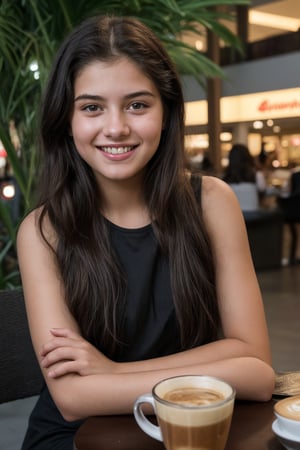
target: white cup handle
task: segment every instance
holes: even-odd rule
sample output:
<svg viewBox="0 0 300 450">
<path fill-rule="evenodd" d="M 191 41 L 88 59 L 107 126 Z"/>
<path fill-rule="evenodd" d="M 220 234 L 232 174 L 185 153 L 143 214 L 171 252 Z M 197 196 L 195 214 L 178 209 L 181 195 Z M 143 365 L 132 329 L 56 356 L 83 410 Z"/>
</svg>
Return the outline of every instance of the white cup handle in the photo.
<svg viewBox="0 0 300 450">
<path fill-rule="evenodd" d="M 150 436 L 155 439 L 162 442 L 163 440 L 162 434 L 160 428 L 149 421 L 144 414 L 142 408 L 142 404 L 146 403 L 150 403 L 155 411 L 155 405 L 153 396 L 149 393 L 139 397 L 135 402 L 133 411 L 135 419 L 138 424 L 143 431 Z"/>
</svg>

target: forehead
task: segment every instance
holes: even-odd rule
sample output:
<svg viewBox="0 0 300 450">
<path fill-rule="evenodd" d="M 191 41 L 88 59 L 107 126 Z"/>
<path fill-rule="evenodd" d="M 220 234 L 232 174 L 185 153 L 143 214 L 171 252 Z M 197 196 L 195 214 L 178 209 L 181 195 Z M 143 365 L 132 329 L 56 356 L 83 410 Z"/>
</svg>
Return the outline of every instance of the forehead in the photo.
<svg viewBox="0 0 300 450">
<path fill-rule="evenodd" d="M 81 70 L 77 75 L 74 82 L 74 90 L 77 95 L 82 90 L 94 90 L 112 92 L 110 91 L 119 92 L 128 90 L 136 90 L 142 87 L 149 90 L 155 94 L 160 95 L 154 83 L 142 70 L 135 62 L 125 57 L 122 57 L 111 61 L 106 61 L 94 60 L 84 67 Z"/>
</svg>

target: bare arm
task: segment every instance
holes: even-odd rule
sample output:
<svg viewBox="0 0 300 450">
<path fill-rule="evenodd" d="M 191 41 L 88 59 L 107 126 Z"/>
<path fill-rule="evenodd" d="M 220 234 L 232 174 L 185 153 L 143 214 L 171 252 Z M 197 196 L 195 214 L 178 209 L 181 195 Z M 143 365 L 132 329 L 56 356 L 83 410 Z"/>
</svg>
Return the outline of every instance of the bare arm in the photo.
<svg viewBox="0 0 300 450">
<path fill-rule="evenodd" d="M 274 375 L 270 365 L 270 351 L 261 298 L 250 256 L 245 229 L 237 202 L 231 191 L 218 180 L 206 178 L 204 182 L 203 207 L 206 221 L 211 238 L 217 266 L 217 287 L 221 317 L 224 333 L 224 339 L 192 350 L 152 360 L 118 364 L 105 358 L 101 353 L 81 338 L 79 329 L 64 302 L 63 291 L 56 269 L 52 253 L 41 240 L 35 226 L 33 215 L 27 218 L 22 225 L 18 237 L 18 252 L 27 309 L 33 342 L 52 397 L 67 420 L 100 414 L 128 413 L 132 411 L 132 404 L 138 395 L 150 390 L 157 381 L 165 377 L 189 373 L 214 375 L 224 378 L 236 388 L 238 397 L 251 399 L 266 400 L 270 398 L 274 384 Z M 55 327 L 63 330 L 50 332 Z"/>
</svg>

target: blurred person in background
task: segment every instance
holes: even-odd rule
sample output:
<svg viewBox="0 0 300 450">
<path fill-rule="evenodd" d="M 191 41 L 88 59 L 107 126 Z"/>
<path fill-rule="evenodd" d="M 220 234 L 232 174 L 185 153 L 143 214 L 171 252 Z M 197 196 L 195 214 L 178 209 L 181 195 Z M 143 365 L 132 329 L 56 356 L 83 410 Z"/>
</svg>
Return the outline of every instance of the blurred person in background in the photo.
<svg viewBox="0 0 300 450">
<path fill-rule="evenodd" d="M 238 143 L 233 145 L 229 153 L 229 161 L 223 176 L 223 180 L 229 184 L 235 193 L 239 201 L 242 211 L 257 210 L 260 206 L 260 200 L 264 195 L 266 188 L 266 180 L 263 172 L 256 167 L 254 158 L 251 155 L 247 146 L 243 144 Z"/>
</svg>

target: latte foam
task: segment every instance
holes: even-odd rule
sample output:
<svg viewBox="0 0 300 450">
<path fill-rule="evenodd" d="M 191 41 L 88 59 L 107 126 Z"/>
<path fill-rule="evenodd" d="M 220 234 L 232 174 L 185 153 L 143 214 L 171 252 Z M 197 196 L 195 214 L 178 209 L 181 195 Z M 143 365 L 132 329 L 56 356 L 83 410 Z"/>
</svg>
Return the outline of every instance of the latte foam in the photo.
<svg viewBox="0 0 300 450">
<path fill-rule="evenodd" d="M 194 387 L 179 387 L 181 388 L 176 388 L 168 392 L 164 395 L 163 399 L 170 402 L 182 405 L 187 405 L 193 406 L 206 405 L 224 400 L 224 395 L 220 392 L 214 390 L 210 390 L 206 388 Z"/>
<path fill-rule="evenodd" d="M 284 417 L 294 420 L 300 421 L 300 396 L 292 396 L 279 401 L 275 404 L 274 408 L 276 413 Z"/>
</svg>

